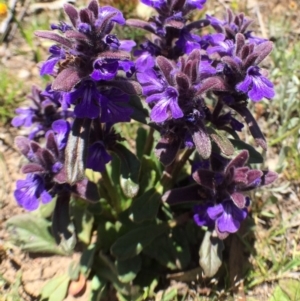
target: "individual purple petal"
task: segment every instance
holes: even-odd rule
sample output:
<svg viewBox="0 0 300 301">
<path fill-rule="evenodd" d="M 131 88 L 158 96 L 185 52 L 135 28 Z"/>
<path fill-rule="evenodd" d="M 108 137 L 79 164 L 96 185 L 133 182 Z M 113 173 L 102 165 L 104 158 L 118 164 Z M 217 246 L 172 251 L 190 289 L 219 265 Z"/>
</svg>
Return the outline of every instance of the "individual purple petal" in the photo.
<svg viewBox="0 0 300 301">
<path fill-rule="evenodd" d="M 218 219 L 216 222 L 218 228 L 220 232 L 224 232 L 233 233 L 237 232 L 240 226 L 240 224 L 247 216 L 247 209 L 240 209 L 235 206 L 231 201 L 225 201 L 227 202 L 223 202 L 223 206 L 224 210 L 223 214 Z"/>
<path fill-rule="evenodd" d="M 215 223 L 213 219 L 211 219 L 207 213 L 207 209 L 212 205 L 209 203 L 208 204 L 200 205 L 195 206 L 194 209 L 195 215 L 194 213 L 193 218 L 196 224 L 201 227 L 202 226 L 206 226 L 210 228 L 213 228 Z"/>
<path fill-rule="evenodd" d="M 146 51 L 147 52 L 144 52 L 136 59 L 135 64 L 136 68 L 139 73 L 141 73 L 145 71 L 154 67 L 155 65 L 155 61 L 154 57 L 150 53 Z"/>
<path fill-rule="evenodd" d="M 223 206 L 221 205 L 223 204 L 218 204 L 220 205 L 217 205 L 207 208 L 207 213 L 209 217 L 213 220 L 215 220 L 223 214 L 224 210 Z"/>
<path fill-rule="evenodd" d="M 94 143 L 89 147 L 87 163 L 87 168 L 89 168 L 95 171 L 102 172 L 104 171 L 105 167 L 106 164 L 112 160 L 112 158 L 107 152 L 104 145 L 101 141 L 99 141 Z"/>
<path fill-rule="evenodd" d="M 70 129 L 70 125 L 68 121 L 63 120 L 59 119 L 61 120 L 57 120 L 52 123 L 52 128 L 55 133 L 56 133 L 56 139 L 58 147 L 60 150 L 64 148 L 66 146 Z"/>
<path fill-rule="evenodd" d="M 143 94 L 146 96 L 150 95 L 164 91 L 166 86 L 166 82 L 162 79 L 158 77 L 157 73 L 154 70 L 150 69 L 152 70 L 148 70 L 144 73 L 137 72 L 137 78 L 143 89 Z"/>
</svg>

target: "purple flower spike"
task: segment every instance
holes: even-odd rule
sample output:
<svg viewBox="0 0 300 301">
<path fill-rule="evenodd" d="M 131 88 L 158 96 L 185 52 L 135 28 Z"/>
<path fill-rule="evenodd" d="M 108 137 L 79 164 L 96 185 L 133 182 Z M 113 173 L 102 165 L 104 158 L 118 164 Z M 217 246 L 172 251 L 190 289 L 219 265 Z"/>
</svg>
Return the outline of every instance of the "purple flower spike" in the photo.
<svg viewBox="0 0 300 301">
<path fill-rule="evenodd" d="M 228 200 L 226 200 L 220 204 L 213 207 L 208 208 L 207 211 L 207 215 L 213 220 L 215 220 L 216 224 L 217 230 L 222 233 L 233 233 L 237 232 L 240 226 L 240 224 L 247 216 L 247 209 L 241 209 L 235 206 L 232 201 Z"/>
<path fill-rule="evenodd" d="M 107 152 L 102 142 L 99 141 L 95 143 L 89 148 L 89 150 L 87 162 L 87 168 L 89 168 L 95 171 L 102 172 L 103 172 L 104 169 L 106 164 L 112 160 L 112 158 Z"/>
<path fill-rule="evenodd" d="M 39 205 L 39 199 L 45 204 L 51 201 L 52 197 L 45 189 L 44 182 L 43 178 L 36 174 L 28 174 L 25 180 L 18 180 L 16 184 L 17 187 L 14 193 L 14 195 L 19 205 L 27 210 L 31 211 L 37 209 Z"/>
<path fill-rule="evenodd" d="M 236 86 L 237 90 L 241 91 L 248 94 L 249 98 L 254 101 L 259 101 L 263 98 L 272 99 L 275 95 L 274 87 L 273 85 L 269 80 L 260 73 L 260 68 L 256 66 L 252 66 L 247 69 L 247 74 L 244 80 Z"/>
</svg>

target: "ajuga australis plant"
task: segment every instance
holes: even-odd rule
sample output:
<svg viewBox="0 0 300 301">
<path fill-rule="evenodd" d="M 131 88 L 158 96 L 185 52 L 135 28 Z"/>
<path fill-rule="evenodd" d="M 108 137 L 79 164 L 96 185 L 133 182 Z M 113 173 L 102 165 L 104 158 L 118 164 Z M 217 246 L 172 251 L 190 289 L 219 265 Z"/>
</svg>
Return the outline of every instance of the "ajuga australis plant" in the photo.
<svg viewBox="0 0 300 301">
<path fill-rule="evenodd" d="M 50 57 L 39 66 L 41 75 L 50 75 L 52 80 L 43 91 L 34 86 L 30 97 L 33 106 L 16 110 L 17 115 L 11 123 L 16 127 L 24 126 L 30 129 L 28 137 L 16 137 L 16 146 L 29 162 L 21 169 L 27 178 L 17 181 L 15 197 L 19 205 L 28 210 L 48 211 L 47 215 L 40 214 L 49 221 L 57 246 L 41 249 L 45 252 L 58 251 L 68 256 L 74 252 L 82 252 L 81 259 L 69 268 L 67 284 L 82 278 L 91 285 L 90 300 L 103 300 L 113 292 L 119 300 L 149 300 L 159 288 L 165 288 L 173 273 L 200 269 L 198 275 L 215 276 L 222 263 L 223 240 L 238 231 L 249 214 L 249 206 L 256 200 L 250 198 L 249 191 L 272 183 L 278 178 L 275 172 L 251 168 L 251 164 L 264 163 L 259 149 L 267 150 L 267 142 L 247 103 L 274 98 L 274 88 L 261 64 L 272 50 L 272 43 L 253 35 L 250 29 L 251 19 L 227 9 L 224 21 L 208 15 L 203 20 L 189 21 L 190 12 L 204 7 L 206 0 L 141 0 L 156 10 L 156 14 L 147 21 L 132 19 L 126 20 L 118 9 L 108 6 L 101 6 L 94 0 L 80 10 L 69 4 L 63 6 L 69 20 L 51 25 L 51 31 L 38 31 L 35 36 L 54 42 L 49 49 Z M 114 32 L 114 26 L 128 26 L 144 30 L 147 38 L 140 46 L 131 40 L 122 40 Z M 243 141 L 239 133 L 248 129 L 255 140 L 254 147 Z M 51 282 L 41 293 L 43 298 L 51 298 Z M 18 238 L 29 251 L 42 251 L 26 245 L 26 238 Z M 60 296 L 66 297 L 68 285 L 62 286 Z M 210 27 L 210 33 L 200 34 L 203 27 Z"/>
</svg>

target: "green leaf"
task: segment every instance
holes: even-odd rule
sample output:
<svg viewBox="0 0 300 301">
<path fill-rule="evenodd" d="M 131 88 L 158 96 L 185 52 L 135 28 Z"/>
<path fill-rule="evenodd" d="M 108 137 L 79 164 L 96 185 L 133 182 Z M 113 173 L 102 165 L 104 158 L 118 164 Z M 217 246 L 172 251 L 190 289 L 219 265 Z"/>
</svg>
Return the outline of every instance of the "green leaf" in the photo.
<svg viewBox="0 0 300 301">
<path fill-rule="evenodd" d="M 150 257 L 155 259 L 162 265 L 170 269 L 174 270 L 179 269 L 181 270 L 187 267 L 190 262 L 191 257 L 190 252 L 189 246 L 184 230 L 179 228 L 174 228 L 171 235 L 164 235 L 159 237 L 154 240 L 152 244 L 146 247 L 143 252 Z"/>
<path fill-rule="evenodd" d="M 297 300 L 295 299 L 290 299 L 290 297 L 281 289 L 279 285 L 277 285 L 274 290 L 273 294 L 272 295 L 268 301 L 288 301 Z"/>
<path fill-rule="evenodd" d="M 229 139 L 234 146 L 237 150 L 248 150 L 250 156 L 249 159 L 248 163 L 253 164 L 263 163 L 263 158 L 262 156 L 255 148 L 241 140 Z"/>
<path fill-rule="evenodd" d="M 86 250 L 84 250 L 81 256 L 80 261 L 80 270 L 85 277 L 86 278 L 87 278 L 90 272 L 92 266 L 94 262 L 94 259 L 96 251 L 96 246 L 95 244 L 91 244 Z"/>
<path fill-rule="evenodd" d="M 94 216 L 85 208 L 81 206 L 74 204 L 72 204 L 71 210 L 71 214 L 74 218 L 74 222 L 76 230 L 77 236 L 83 243 L 88 244 L 89 244 L 91 238 L 91 234 L 94 221 Z"/>
<path fill-rule="evenodd" d="M 137 157 L 140 159 L 142 159 L 146 142 L 147 140 L 147 130 L 145 128 L 141 127 L 139 127 L 137 131 L 136 144 L 136 149 Z"/>
<path fill-rule="evenodd" d="M 213 237 L 211 232 L 207 231 L 203 239 L 199 252 L 200 259 L 199 263 L 204 272 L 205 276 L 208 277 L 213 277 L 217 272 L 222 263 L 222 252 L 224 248 L 224 245 L 222 240 L 221 240 L 217 237 Z"/>
<path fill-rule="evenodd" d="M 115 225 L 109 221 L 105 222 L 100 222 L 97 231 L 97 235 L 98 235 L 97 240 L 97 244 L 98 244 L 100 249 L 104 251 L 102 252 L 107 252 L 110 248 L 111 246 L 116 240 L 118 236 L 118 230 Z"/>
<path fill-rule="evenodd" d="M 79 266 L 78 262 L 72 261 L 70 265 L 69 266 L 68 270 L 68 274 L 71 280 L 74 281 L 78 280 L 79 275 L 80 271 L 80 264 Z"/>
<path fill-rule="evenodd" d="M 146 124 L 147 124 L 147 119 L 149 116 L 148 110 L 144 107 L 142 102 L 140 98 L 137 96 L 131 96 L 128 105 L 135 110 L 133 112 L 131 115 L 131 118 L 141 123 Z"/>
<path fill-rule="evenodd" d="M 141 259 L 139 256 L 135 256 L 135 257 L 127 259 L 128 260 L 118 260 L 116 263 L 117 270 L 118 274 L 118 279 L 123 283 L 127 283 L 135 279 L 136 275 L 140 271 L 141 267 Z"/>
<path fill-rule="evenodd" d="M 168 235 L 164 235 L 159 237 L 158 237 L 154 240 L 152 244 L 143 249 L 143 253 L 159 262 L 161 265 L 167 267 L 167 268 L 172 270 L 176 270 L 177 268 L 176 262 L 175 262 L 172 250 L 173 249 L 172 240 Z"/>
<path fill-rule="evenodd" d="M 130 210 L 130 214 L 129 216 L 131 220 L 137 223 L 138 223 L 142 222 L 146 220 L 151 220 L 155 219 L 161 202 L 161 195 L 157 192 L 155 188 L 152 188 L 136 199 L 131 206 Z"/>
<path fill-rule="evenodd" d="M 118 278 L 117 268 L 116 267 L 110 260 L 107 256 L 101 253 L 100 253 L 96 263 L 96 272 L 100 278 L 102 278 L 108 280 L 114 286 L 116 290 L 123 294 L 127 295 L 129 294 L 130 286 L 127 284 L 122 283 Z"/>
<path fill-rule="evenodd" d="M 165 232 L 169 229 L 168 224 L 164 223 L 164 224 L 143 225 L 127 233 L 121 237 L 112 245 L 111 250 L 112 254 L 120 260 L 124 260 L 135 256 L 139 254 L 146 246 L 150 245 L 153 240 Z"/>
<path fill-rule="evenodd" d="M 69 284 L 70 279 L 69 279 L 68 275 L 61 275 L 50 280 L 43 288 L 41 292 L 41 300 L 54 301 L 62 301 L 65 299 L 67 292 Z"/>
<path fill-rule="evenodd" d="M 62 255 L 66 255 L 65 251 L 58 247 L 53 236 L 50 233 L 50 228 L 51 224 L 46 220 L 40 217 L 34 216 L 30 214 L 21 214 L 23 215 L 18 215 L 11 218 L 6 222 L 6 226 L 10 234 L 9 238 L 12 243 L 18 246 L 23 250 L 29 252 L 37 252 L 58 254 Z"/>
<path fill-rule="evenodd" d="M 39 207 L 36 212 L 37 212 L 38 216 L 42 217 L 43 218 L 49 218 L 52 214 L 55 208 L 56 203 L 57 199 L 55 196 L 49 203 L 45 204 L 41 203 Z"/>
<path fill-rule="evenodd" d="M 89 301 L 100 301 L 102 297 L 103 293 L 104 290 L 107 283 L 107 281 L 103 280 L 104 279 L 98 277 L 98 275 L 94 275 L 93 279 L 92 277 L 91 286 L 90 294 L 88 300 Z"/>
<path fill-rule="evenodd" d="M 123 191 L 126 196 L 131 198 L 137 195 L 139 188 L 138 180 L 139 176 L 140 166 L 140 162 L 137 157 L 122 144 L 118 144 L 114 146 L 113 150 L 119 158 L 121 162 L 121 171 L 120 169 L 121 174 L 120 181 L 121 187 Z"/>
<path fill-rule="evenodd" d="M 189 243 L 186 236 L 185 231 L 181 228 L 177 227 L 177 228 L 172 229 L 172 244 L 173 248 L 172 250 L 174 259 L 178 269 L 182 270 L 186 268 L 189 265 L 191 258 Z"/>
<path fill-rule="evenodd" d="M 290 301 L 296 301 L 300 300 L 300 281 L 295 279 L 282 279 L 279 281 L 279 285 L 282 290 L 288 295 Z"/>
<path fill-rule="evenodd" d="M 142 159 L 140 176 L 139 180 L 140 188 L 139 193 L 142 194 L 146 191 L 154 187 L 159 179 L 160 179 L 160 172 L 156 163 L 151 157 L 144 155 Z"/>
<path fill-rule="evenodd" d="M 177 295 L 177 289 L 171 287 L 164 291 L 159 291 L 156 296 L 155 301 L 168 301 L 175 300 L 175 299 Z"/>
</svg>

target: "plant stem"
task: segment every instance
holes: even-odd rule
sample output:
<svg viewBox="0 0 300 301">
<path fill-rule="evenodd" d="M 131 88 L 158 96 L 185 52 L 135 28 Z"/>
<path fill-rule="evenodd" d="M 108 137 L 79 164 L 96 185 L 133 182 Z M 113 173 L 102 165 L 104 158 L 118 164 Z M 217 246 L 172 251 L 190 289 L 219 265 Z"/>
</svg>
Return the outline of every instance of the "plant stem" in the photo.
<svg viewBox="0 0 300 301">
<path fill-rule="evenodd" d="M 190 214 L 191 213 L 187 212 L 168 222 L 169 227 L 172 228 L 173 228 L 180 225 L 185 223 L 186 222 L 190 219 Z"/>
<path fill-rule="evenodd" d="M 110 178 L 107 172 L 106 167 L 102 173 L 101 172 L 103 184 L 105 187 L 108 193 L 110 200 L 108 200 L 111 206 L 117 213 L 117 214 L 121 212 L 120 200 L 118 196 L 117 191 L 113 186 L 111 182 Z"/>
<path fill-rule="evenodd" d="M 172 168 L 171 170 L 167 170 L 164 172 L 160 182 L 162 186 L 163 186 L 165 191 L 167 190 L 173 185 L 181 171 L 186 162 L 189 158 L 192 153 L 193 153 L 194 149 L 187 149 L 179 160 L 173 164 Z"/>
<path fill-rule="evenodd" d="M 147 138 L 143 151 L 143 154 L 146 155 L 150 155 L 152 150 L 154 139 L 153 135 L 154 133 L 154 128 L 150 127 L 150 128 Z"/>
</svg>

